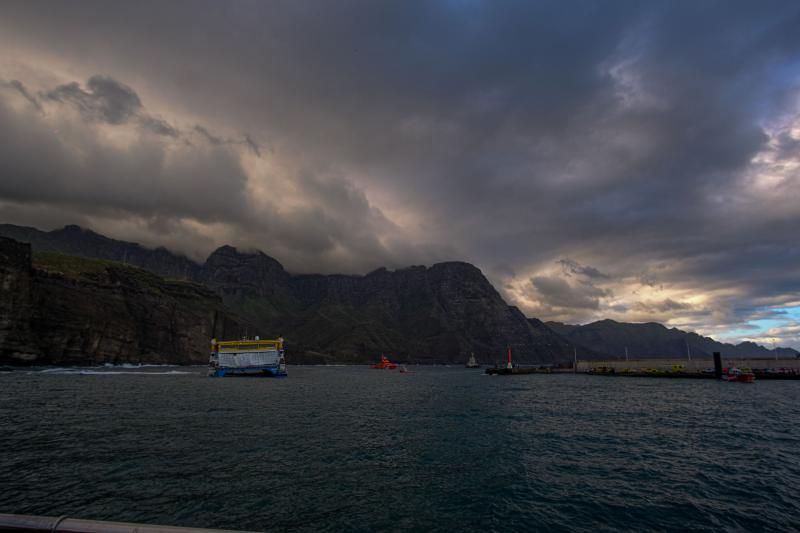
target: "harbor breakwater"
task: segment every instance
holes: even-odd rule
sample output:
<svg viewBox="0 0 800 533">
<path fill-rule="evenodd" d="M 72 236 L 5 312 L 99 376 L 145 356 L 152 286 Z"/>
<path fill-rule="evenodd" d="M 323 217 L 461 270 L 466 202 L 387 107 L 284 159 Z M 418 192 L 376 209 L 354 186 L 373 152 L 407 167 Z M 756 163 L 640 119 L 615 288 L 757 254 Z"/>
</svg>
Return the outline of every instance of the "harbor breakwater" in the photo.
<svg viewBox="0 0 800 533">
<path fill-rule="evenodd" d="M 609 361 L 598 361 L 578 363 L 578 371 L 597 375 L 635 377 L 651 377 L 701 379 L 719 379 L 724 368 L 735 368 L 751 371 L 758 380 L 800 380 L 800 359 L 767 359 L 763 358 L 743 359 L 733 358 L 721 359 L 720 365 L 715 369 L 714 359 L 701 358 L 693 360 L 665 359 L 622 361 L 615 360 Z"/>
<path fill-rule="evenodd" d="M 663 359 L 609 360 L 587 361 L 578 361 L 577 372 L 587 372 L 600 368 L 613 369 L 616 373 L 624 370 L 641 371 L 651 369 L 669 371 L 679 367 L 683 367 L 683 371 L 700 373 L 714 368 L 714 362 L 712 358 L 698 358 L 690 360 L 686 359 L 667 358 Z M 796 358 L 789 359 L 741 358 L 726 358 L 723 353 L 722 362 L 724 367 L 733 366 L 755 370 L 774 370 L 785 369 L 800 372 L 800 359 Z"/>
</svg>

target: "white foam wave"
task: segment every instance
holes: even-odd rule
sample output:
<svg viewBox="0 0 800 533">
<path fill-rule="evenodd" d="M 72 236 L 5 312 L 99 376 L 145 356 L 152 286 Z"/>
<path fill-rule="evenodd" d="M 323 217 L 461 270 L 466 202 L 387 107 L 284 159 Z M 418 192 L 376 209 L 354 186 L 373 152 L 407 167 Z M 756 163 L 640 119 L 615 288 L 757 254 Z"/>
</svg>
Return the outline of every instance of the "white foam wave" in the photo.
<svg viewBox="0 0 800 533">
<path fill-rule="evenodd" d="M 163 364 L 138 364 L 128 363 L 118 364 L 106 363 L 101 367 L 106 368 L 122 368 L 127 369 L 140 368 L 163 367 L 173 367 L 177 365 Z"/>
<path fill-rule="evenodd" d="M 109 367 L 70 368 L 60 367 L 26 372 L 29 374 L 45 374 L 68 375 L 174 375 L 191 374 L 194 372 L 176 370 L 162 371 L 143 371 L 129 370 L 126 368 L 141 368 L 136 366 L 130 367 L 125 367 L 119 366 Z M 119 370 L 105 370 L 102 368 L 114 368 Z M 169 366 L 167 365 L 157 365 L 160 366 Z"/>
<path fill-rule="evenodd" d="M 175 370 L 163 372 L 159 372 L 121 371 L 103 371 L 81 370 L 76 372 L 68 372 L 71 373 L 76 373 L 82 375 L 171 375 L 192 374 L 192 372 L 182 371 L 175 371 Z"/>
</svg>

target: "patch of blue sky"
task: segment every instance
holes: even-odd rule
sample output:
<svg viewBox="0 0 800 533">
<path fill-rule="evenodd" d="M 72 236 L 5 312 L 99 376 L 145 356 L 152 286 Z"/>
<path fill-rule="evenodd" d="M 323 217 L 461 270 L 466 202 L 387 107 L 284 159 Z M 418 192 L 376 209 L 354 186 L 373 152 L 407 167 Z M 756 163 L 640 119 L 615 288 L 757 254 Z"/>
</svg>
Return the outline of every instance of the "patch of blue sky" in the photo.
<svg viewBox="0 0 800 533">
<path fill-rule="evenodd" d="M 761 337 L 765 330 L 750 328 L 738 328 L 720 332 L 712 337 L 721 342 L 727 342 L 737 344 L 745 339 L 752 339 Z"/>
<path fill-rule="evenodd" d="M 800 322 L 800 306 L 796 307 L 792 307 L 786 308 L 784 310 L 786 313 L 787 318 L 795 322 Z"/>
<path fill-rule="evenodd" d="M 783 326 L 786 324 L 786 320 L 765 319 L 748 321 L 748 327 L 744 327 L 734 328 L 717 334 L 716 339 L 725 342 L 732 342 L 737 343 L 744 339 L 759 339 L 758 342 L 763 344 L 770 341 L 767 332 L 769 329 Z"/>
<path fill-rule="evenodd" d="M 751 331 L 763 333 L 772 328 L 776 328 L 781 327 L 786 325 L 786 319 L 762 319 L 758 320 L 753 320 L 748 323 L 755 326 L 757 328 Z"/>
</svg>

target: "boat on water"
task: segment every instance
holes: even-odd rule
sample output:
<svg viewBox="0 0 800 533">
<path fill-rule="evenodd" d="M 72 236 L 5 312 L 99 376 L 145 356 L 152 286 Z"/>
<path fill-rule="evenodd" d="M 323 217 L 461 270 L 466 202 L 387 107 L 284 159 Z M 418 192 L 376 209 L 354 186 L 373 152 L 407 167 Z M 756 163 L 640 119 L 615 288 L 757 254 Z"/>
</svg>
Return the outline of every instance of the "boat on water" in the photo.
<svg viewBox="0 0 800 533">
<path fill-rule="evenodd" d="M 474 355 L 474 353 L 472 353 L 467 361 L 465 365 L 466 368 L 480 368 L 480 364 L 477 361 Z"/>
<path fill-rule="evenodd" d="M 213 338 L 211 342 L 211 350 L 208 376 L 217 377 L 248 376 L 253 377 L 287 377 L 287 372 L 283 346 L 285 342 L 283 338 L 263 340 L 256 336 L 254 340 L 245 339 L 219 342 Z"/>
<path fill-rule="evenodd" d="M 413 371 L 409 371 L 406 367 L 405 365 L 401 365 L 399 372 L 404 374 L 408 374 L 413 373 Z"/>
<path fill-rule="evenodd" d="M 389 360 L 384 356 L 382 354 L 380 362 L 373 365 L 372 366 L 373 369 L 393 369 L 397 368 L 397 365 Z"/>
<path fill-rule="evenodd" d="M 743 382 L 750 383 L 755 381 L 755 374 L 748 369 L 741 369 L 734 367 L 723 369 L 722 380 L 733 382 Z"/>
</svg>

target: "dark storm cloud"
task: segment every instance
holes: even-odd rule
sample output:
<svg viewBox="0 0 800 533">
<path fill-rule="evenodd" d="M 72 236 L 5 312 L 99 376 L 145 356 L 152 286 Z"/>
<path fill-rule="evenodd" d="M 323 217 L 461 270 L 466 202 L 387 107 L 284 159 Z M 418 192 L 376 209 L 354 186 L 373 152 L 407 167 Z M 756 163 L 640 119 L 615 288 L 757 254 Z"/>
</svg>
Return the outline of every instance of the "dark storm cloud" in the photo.
<svg viewBox="0 0 800 533">
<path fill-rule="evenodd" d="M 232 145 L 240 145 L 245 147 L 254 155 L 260 158 L 261 156 L 261 146 L 252 139 L 249 134 L 245 134 L 242 139 L 231 139 L 233 138 L 224 139 L 211 133 L 206 127 L 199 125 L 195 125 L 193 130 L 201 136 L 204 140 L 212 145 L 217 146 L 225 144 Z"/>
<path fill-rule="evenodd" d="M 61 102 L 69 102 L 73 104 L 90 119 L 98 120 L 117 125 L 126 122 L 137 115 L 143 108 L 141 101 L 136 93 L 129 87 L 110 78 L 98 75 L 90 77 L 86 85 L 88 90 L 83 90 L 77 82 L 73 82 L 59 86 L 46 94 L 47 98 Z"/>
<path fill-rule="evenodd" d="M 42 109 L 41 105 L 34 95 L 33 96 L 21 82 L 17 80 L 12 80 L 8 82 L 1 82 L 1 84 L 14 89 L 33 106 L 33 108 L 42 113 Z"/>
<path fill-rule="evenodd" d="M 216 241 L 189 231 L 184 222 L 226 225 L 225 239 L 245 247 L 255 244 L 276 253 L 294 268 L 363 269 L 365 262 L 401 264 L 377 237 L 377 233 L 393 227 L 359 190 L 337 174 L 297 170 L 283 177 L 301 191 L 304 203 L 290 210 L 282 209 L 278 197 L 259 206 L 254 204 L 239 148 L 261 158 L 260 146 L 249 136 L 222 139 L 200 124 L 192 128 L 211 146 L 197 146 L 190 142 L 175 145 L 162 138 L 189 136 L 148 113 L 134 89 L 109 78 L 91 77 L 86 91 L 75 81 L 46 92 L 49 103 L 43 114 L 15 108 L 8 94 L 0 93 L 0 124 L 16 134 L 0 145 L 3 179 L 0 183 L 0 208 L 18 220 L 49 225 L 54 220 L 84 222 L 104 220 L 101 231 L 127 220 L 134 228 L 117 228 L 124 233 L 155 244 L 167 243 L 195 257 L 203 258 L 193 246 L 202 246 L 207 253 Z M 413 248 L 395 243 L 393 247 L 414 254 Z M 120 145 L 107 141 L 121 133 L 124 137 Z M 114 132 L 97 128 L 98 122 L 114 127 Z M 63 111 L 77 109 L 80 121 Z M 24 97 L 16 85 L 6 84 Z"/>
<path fill-rule="evenodd" d="M 200 220 L 213 221 L 239 213 L 235 206 L 242 201 L 246 179 L 237 159 L 225 151 L 204 152 L 190 149 L 181 157 L 169 158 L 158 135 L 139 137 L 131 145 L 117 146 L 103 142 L 101 134 L 89 124 L 71 123 L 66 136 L 55 128 L 44 116 L 13 111 L 0 97 L 0 124 L 15 133 L 0 143 L 0 157 L 4 179 L 0 183 L 0 195 L 4 200 L 35 203 L 49 202 L 55 205 L 72 205 L 78 212 L 93 211 L 117 211 L 148 216 L 160 215 L 191 216 Z M 129 113 L 121 108 L 111 111 L 81 108 L 81 113 L 91 113 L 93 122 L 98 112 L 111 123 L 118 126 Z M 146 130 L 153 128 L 136 124 Z"/>
<path fill-rule="evenodd" d="M 285 171 L 262 190 L 291 190 L 306 201 L 291 210 L 216 212 L 215 220 L 227 220 L 246 232 L 281 236 L 254 244 L 275 246 L 274 254 L 300 247 L 304 264 L 371 269 L 379 261 L 417 263 L 432 255 L 421 250 L 447 245 L 510 287 L 516 279 L 523 309 L 620 310 L 694 316 L 669 290 L 714 292 L 719 312 L 706 321 L 744 321 L 761 303 L 799 299 L 796 228 L 800 222 L 797 169 L 800 32 L 800 5 L 793 2 L 591 2 L 373 1 L 177 2 L 163 3 L 18 3 L 9 5 L 0 24 L 0 43 L 84 73 L 86 85 L 63 79 L 52 98 L 81 110 L 85 119 L 115 126 L 132 123 L 168 141 L 181 136 L 201 150 L 230 153 L 252 155 Z M 240 168 L 231 171 L 231 196 L 246 199 L 253 178 Z M 50 199 L 76 196 L 76 185 L 60 187 L 55 177 Z M 150 214 L 155 207 L 132 194 L 126 209 Z M 611 302 L 625 284 L 642 301 Z M 158 149 L 139 146 L 138 164 L 157 159 Z M 775 176 L 775 184 L 763 188 L 755 174 Z M 217 176 L 209 189 L 222 196 L 223 180 Z M 759 190 L 780 190 L 775 199 Z M 560 260 L 560 273 L 548 271 Z M 194 192 L 194 183 L 177 181 Z"/>
<path fill-rule="evenodd" d="M 638 311 L 653 314 L 669 312 L 680 310 L 685 310 L 690 308 L 690 306 L 684 303 L 674 301 L 674 300 L 668 298 L 664 300 L 656 302 L 636 302 L 633 307 L 635 311 Z"/>
<path fill-rule="evenodd" d="M 141 125 L 157 134 L 175 138 L 179 137 L 180 134 L 178 130 L 162 119 L 146 115 L 140 115 L 139 118 Z"/>
<path fill-rule="evenodd" d="M 251 138 L 249 134 L 244 135 L 244 142 L 250 151 L 256 156 L 261 157 L 261 147 Z"/>
<path fill-rule="evenodd" d="M 193 129 L 198 133 L 208 142 L 213 145 L 220 145 L 224 142 L 221 138 L 216 136 L 212 134 L 204 127 L 200 125 L 195 125 Z"/>
<path fill-rule="evenodd" d="M 146 112 L 138 95 L 132 88 L 106 76 L 94 75 L 86 82 L 87 91 L 76 82 L 60 85 L 43 96 L 56 102 L 73 104 L 87 119 L 115 125 L 119 125 L 134 120 L 144 127 L 157 134 L 172 137 L 178 137 L 179 131 L 162 119 L 152 116 Z"/>
<path fill-rule="evenodd" d="M 609 295 L 609 291 L 590 285 L 577 286 L 571 285 L 562 278 L 553 276 L 536 276 L 530 279 L 532 285 L 538 293 L 541 301 L 544 305 L 555 308 L 582 309 L 590 309 L 595 310 L 599 309 L 600 299 Z"/>
<path fill-rule="evenodd" d="M 567 275 L 585 276 L 586 278 L 593 279 L 601 279 L 608 278 L 609 276 L 601 272 L 596 268 L 582 265 L 576 261 L 569 259 L 561 259 L 557 262 L 562 266 L 562 272 Z"/>
</svg>

